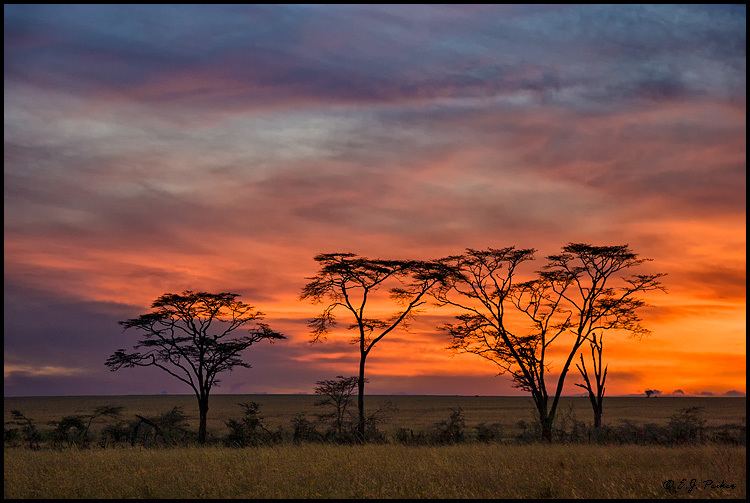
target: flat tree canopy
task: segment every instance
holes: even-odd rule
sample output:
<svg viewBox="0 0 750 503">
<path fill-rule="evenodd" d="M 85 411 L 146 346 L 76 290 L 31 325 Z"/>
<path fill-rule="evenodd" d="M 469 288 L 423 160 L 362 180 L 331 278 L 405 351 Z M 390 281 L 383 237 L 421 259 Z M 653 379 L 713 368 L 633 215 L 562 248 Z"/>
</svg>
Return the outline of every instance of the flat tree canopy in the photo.
<svg viewBox="0 0 750 503">
<path fill-rule="evenodd" d="M 188 290 L 180 294 L 166 293 L 155 300 L 152 305 L 152 312 L 119 322 L 126 330 L 135 328 L 139 333 L 139 339 L 130 352 L 120 348 L 106 360 L 105 364 L 113 371 L 125 368 L 153 366 L 159 368 L 190 387 L 198 400 L 200 413 L 199 441 L 204 443 L 206 436 L 206 416 L 208 409 L 208 400 L 212 387 L 220 383 L 219 375 L 236 367 L 252 367 L 242 358 L 242 352 L 261 340 L 273 341 L 287 338 L 260 321 L 264 314 L 238 299 L 239 294 L 224 292 L 219 293 L 197 292 Z M 236 330 L 249 326 L 244 335 L 237 335 Z"/>
</svg>

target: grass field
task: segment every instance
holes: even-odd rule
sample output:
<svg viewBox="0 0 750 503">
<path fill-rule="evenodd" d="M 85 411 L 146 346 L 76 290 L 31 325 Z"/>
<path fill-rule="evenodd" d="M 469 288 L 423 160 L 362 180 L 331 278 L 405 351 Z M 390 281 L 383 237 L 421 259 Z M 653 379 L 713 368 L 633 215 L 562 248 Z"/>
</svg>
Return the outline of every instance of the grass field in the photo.
<svg viewBox="0 0 750 503">
<path fill-rule="evenodd" d="M 355 498 L 544 498 L 744 498 L 746 494 L 746 447 L 720 444 L 673 446 L 562 444 L 557 445 L 504 443 L 473 443 L 443 446 L 409 446 L 393 443 L 378 445 L 286 444 L 238 449 L 213 446 L 154 448 L 130 447 L 52 450 L 47 448 L 38 451 L 6 446 L 4 453 L 4 498 Z M 444 396 L 368 396 L 367 409 L 373 410 L 390 401 L 395 407 L 382 429 L 390 433 L 399 427 L 425 431 L 448 416 L 451 408 L 463 407 L 468 429 L 481 422 L 501 422 L 505 435 L 512 436 L 519 420 L 532 421 L 532 407 L 529 398 Z M 103 403 L 124 406 L 123 418 L 130 419 L 134 414 L 155 415 L 179 404 L 197 425 L 195 402 L 191 396 L 50 397 L 4 398 L 5 420 L 12 409 L 20 409 L 45 429 L 47 422 L 67 415 L 87 413 Z M 606 401 L 605 423 L 616 424 L 621 420 L 664 425 L 672 414 L 686 407 L 703 407 L 708 424 L 745 423 L 746 398 L 638 398 L 612 397 Z M 298 412 L 317 413 L 314 395 L 216 395 L 211 402 L 209 430 L 215 438 L 225 434 L 224 420 L 241 415 L 238 402 L 257 401 L 268 425 L 289 428 L 292 417 Z M 564 398 L 559 413 L 589 422 L 592 416 L 585 398 Z M 665 490 L 664 481 L 674 480 L 678 486 L 683 478 L 688 482 L 674 494 Z M 691 490 L 690 480 L 695 478 L 695 487 Z"/>
<path fill-rule="evenodd" d="M 4 453 L 4 498 L 306 498 L 310 497 L 353 498 L 377 497 L 382 498 L 416 497 L 423 498 L 634 498 L 697 497 L 744 498 L 746 494 L 745 447 L 670 447 L 563 445 L 492 445 L 480 444 L 434 447 L 408 447 L 396 445 L 339 446 L 315 444 L 240 449 L 212 448 L 75 450 L 65 451 L 31 451 L 23 449 L 6 449 Z M 673 494 L 665 491 L 664 482 L 671 479 L 678 483 L 683 478 L 696 480 L 696 487 L 690 492 L 684 487 Z M 735 484 L 734 488 L 705 487 L 704 480 L 713 480 L 714 486 Z"/>
<path fill-rule="evenodd" d="M 373 411 L 389 400 L 396 408 L 381 428 L 390 433 L 401 426 L 415 430 L 428 429 L 437 421 L 447 418 L 452 407 L 463 407 L 467 427 L 472 427 L 481 422 L 499 422 L 507 433 L 515 432 L 518 420 L 532 421 L 533 406 L 530 398 L 522 397 L 413 396 L 383 396 L 373 395 L 366 398 L 367 411 Z M 194 397 L 187 395 L 160 395 L 155 396 L 57 397 L 12 397 L 4 399 L 4 414 L 7 419 L 11 409 L 19 409 L 41 425 L 66 415 L 84 414 L 103 404 L 120 405 L 124 407 L 123 417 L 132 418 L 133 414 L 154 415 L 177 405 L 182 406 L 195 427 L 197 423 L 197 407 Z M 612 397 L 605 400 L 604 423 L 615 424 L 622 419 L 636 422 L 664 424 L 670 416 L 682 408 L 694 406 L 704 407 L 708 425 L 731 423 L 745 423 L 746 398 L 678 398 Z M 226 430 L 224 423 L 228 418 L 240 416 L 239 402 L 255 401 L 261 405 L 261 413 L 266 423 L 273 427 L 280 425 L 288 428 L 291 419 L 298 412 L 307 412 L 310 416 L 322 410 L 314 405 L 316 397 L 312 395 L 216 395 L 211 398 L 207 430 L 215 435 L 222 435 Z M 562 398 L 559 412 L 563 416 L 572 407 L 573 417 L 587 422 L 591 422 L 591 411 L 587 398 Z"/>
</svg>

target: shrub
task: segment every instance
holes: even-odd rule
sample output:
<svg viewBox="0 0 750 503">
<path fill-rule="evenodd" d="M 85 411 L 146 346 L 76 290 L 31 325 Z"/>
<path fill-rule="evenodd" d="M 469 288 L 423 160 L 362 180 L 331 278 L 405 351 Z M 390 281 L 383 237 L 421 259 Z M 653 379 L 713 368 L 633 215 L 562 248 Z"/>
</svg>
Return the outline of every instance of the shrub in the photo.
<svg viewBox="0 0 750 503">
<path fill-rule="evenodd" d="M 229 420 L 225 423 L 231 432 L 224 438 L 224 443 L 231 447 L 236 447 L 255 446 L 273 443 L 277 442 L 281 440 L 281 431 L 272 432 L 266 428 L 259 413 L 260 406 L 254 402 L 237 404 L 243 409 L 243 417 L 238 420 L 234 419 Z"/>
<path fill-rule="evenodd" d="M 65 416 L 58 421 L 52 421 L 48 423 L 54 427 L 51 435 L 53 443 L 56 447 L 71 446 L 83 446 L 87 441 L 87 430 L 85 421 L 83 416 L 75 415 L 70 416 Z"/>
<path fill-rule="evenodd" d="M 499 442 L 502 438 L 502 428 L 500 423 L 495 423 L 487 424 L 483 422 L 475 426 L 477 440 L 481 442 Z"/>
<path fill-rule="evenodd" d="M 423 445 L 431 443 L 430 437 L 424 432 L 415 432 L 411 429 L 403 428 L 399 428 L 394 435 L 394 440 L 399 443 L 406 445 Z"/>
<path fill-rule="evenodd" d="M 104 448 L 105 448 L 112 444 L 126 443 L 130 441 L 133 434 L 133 429 L 130 423 L 121 421 L 121 422 L 106 425 L 102 430 L 100 436 L 99 445 Z"/>
<path fill-rule="evenodd" d="M 434 440 L 438 443 L 456 443 L 464 441 L 465 436 L 465 420 L 462 408 L 459 407 L 455 409 L 452 409 L 448 419 L 435 423 Z"/>
<path fill-rule="evenodd" d="M 129 427 L 131 431 L 130 439 L 131 445 L 139 443 L 147 447 L 153 445 L 174 445 L 185 444 L 192 439 L 192 433 L 188 430 L 187 417 L 183 412 L 181 407 L 174 407 L 173 409 L 158 416 L 152 417 L 147 417 L 136 415 L 136 419 L 129 423 Z"/>
<path fill-rule="evenodd" d="M 9 424 L 20 426 L 20 436 L 30 449 L 39 449 L 42 436 L 32 419 L 26 417 L 23 413 L 18 410 L 12 410 L 11 413 L 12 419 Z"/>
<path fill-rule="evenodd" d="M 746 425 L 742 424 L 724 424 L 713 428 L 709 438 L 712 441 L 720 443 L 742 445 L 746 445 Z"/>
<path fill-rule="evenodd" d="M 686 443 L 703 442 L 705 439 L 705 429 L 706 421 L 703 417 L 704 410 L 703 407 L 688 407 L 681 410 L 670 417 L 668 424 L 669 433 L 674 443 Z"/>
<path fill-rule="evenodd" d="M 520 420 L 516 423 L 516 427 L 520 430 L 516 436 L 516 440 L 521 443 L 531 443 L 539 440 L 541 436 L 541 428 L 538 421 L 530 421 Z"/>
<path fill-rule="evenodd" d="M 7 444 L 14 445 L 21 440 L 21 436 L 20 431 L 16 428 L 4 428 L 4 443 Z"/>
<path fill-rule="evenodd" d="M 293 442 L 297 443 L 301 442 L 318 441 L 322 440 L 321 434 L 317 431 L 315 423 L 307 419 L 305 413 L 297 413 L 291 421 L 293 432 Z"/>
</svg>

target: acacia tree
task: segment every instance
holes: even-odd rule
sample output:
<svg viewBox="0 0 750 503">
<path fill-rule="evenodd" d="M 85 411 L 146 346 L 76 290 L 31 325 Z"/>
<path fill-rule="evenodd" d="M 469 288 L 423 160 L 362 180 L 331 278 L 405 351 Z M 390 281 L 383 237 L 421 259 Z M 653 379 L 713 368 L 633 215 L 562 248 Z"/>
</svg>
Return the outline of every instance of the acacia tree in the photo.
<svg viewBox="0 0 750 503">
<path fill-rule="evenodd" d="M 359 377 L 355 376 L 345 377 L 340 375 L 333 379 L 317 381 L 314 390 L 315 394 L 323 397 L 314 404 L 318 406 L 330 406 L 332 411 L 320 417 L 333 419 L 333 430 L 340 436 L 342 433 L 346 412 L 351 402 L 351 398 L 354 391 L 358 386 Z"/>
<path fill-rule="evenodd" d="M 501 374 L 507 373 L 511 376 L 514 386 L 530 393 L 537 411 L 544 439 L 551 440 L 551 428 L 555 410 L 550 411 L 546 381 L 547 349 L 568 327 L 568 317 L 557 317 L 561 297 L 552 289 L 550 276 L 524 282 L 516 282 L 517 268 L 525 262 L 533 260 L 535 250 L 507 247 L 482 250 L 467 249 L 465 254 L 442 259 L 453 271 L 443 288 L 435 290 L 434 295 L 439 304 L 460 309 L 455 322 L 443 326 L 451 338 L 450 348 L 455 351 L 476 354 L 498 366 Z M 533 321 L 532 330 L 512 328 L 508 315 L 515 306 Z"/>
<path fill-rule="evenodd" d="M 287 337 L 270 329 L 268 325 L 259 322 L 264 314 L 238 299 L 239 294 L 223 292 L 219 293 L 196 292 L 188 290 L 181 294 L 167 293 L 157 298 L 151 306 L 153 311 L 135 318 L 118 322 L 127 329 L 136 329 L 141 337 L 133 348 L 140 351 L 127 352 L 123 349 L 119 349 L 107 359 L 105 364 L 113 371 L 125 368 L 153 366 L 159 368 L 191 387 L 198 402 L 200 418 L 198 436 L 199 443 L 206 443 L 206 421 L 209 408 L 209 397 L 213 386 L 220 384 L 219 375 L 236 367 L 252 367 L 242 359 L 241 353 L 260 340 L 273 341 Z M 234 331 L 252 324 L 246 335 L 238 336 Z"/>
<path fill-rule="evenodd" d="M 319 271 L 302 290 L 301 299 L 309 299 L 316 303 L 328 302 L 321 314 L 308 322 L 313 334 L 313 342 L 319 341 L 337 321 L 334 312 L 338 307 L 348 311 L 354 322 L 347 327 L 357 332 L 353 343 L 358 344 L 360 354 L 358 380 L 358 416 L 357 433 L 361 441 L 365 436 L 365 419 L 364 396 L 366 359 L 375 345 L 400 325 L 405 323 L 425 301 L 424 297 L 434 286 L 446 280 L 447 268 L 438 262 L 407 260 L 384 260 L 361 257 L 351 253 L 330 253 L 318 255 L 313 259 L 321 265 Z M 374 317 L 366 310 L 368 301 L 381 289 L 387 290 L 392 300 L 399 304 L 399 309 L 388 317 Z"/>
<path fill-rule="evenodd" d="M 657 290 L 665 291 L 660 279 L 666 274 L 634 274 L 620 277 L 620 274 L 651 260 L 639 256 L 626 245 L 598 246 L 582 243 L 571 243 L 563 247 L 561 254 L 548 256 L 545 274 L 567 278 L 566 288 L 559 287 L 558 291 L 566 302 L 566 308 L 572 314 L 570 332 L 575 336 L 574 347 L 579 348 L 588 340 L 590 346 L 593 371 L 593 380 L 586 369 L 583 354 L 578 354 L 582 365 L 576 365 L 584 382 L 576 385 L 586 390 L 591 404 L 596 428 L 601 427 L 607 366 L 602 371 L 603 336 L 612 331 L 628 333 L 640 337 L 650 332 L 642 326 L 638 311 L 646 305 L 641 295 L 645 292 Z M 562 369 L 566 373 L 574 357 L 574 353 L 570 353 Z"/>
<path fill-rule="evenodd" d="M 457 322 L 444 326 L 451 337 L 451 349 L 480 355 L 496 364 L 502 373 L 510 374 L 515 386 L 530 393 L 536 407 L 543 439 L 551 441 L 553 424 L 567 373 L 574 357 L 585 342 L 592 340 L 594 333 L 616 328 L 637 332 L 642 329 L 635 311 L 644 304 L 635 294 L 658 287 L 658 275 L 637 275 L 625 280 L 625 286 L 615 289 L 607 286 L 607 281 L 617 272 L 643 262 L 625 247 L 596 247 L 580 244 L 570 244 L 563 248 L 563 254 L 549 256 L 547 265 L 532 280 L 517 282 L 515 276 L 517 267 L 524 262 L 534 260 L 534 249 L 509 248 L 478 250 L 467 249 L 466 254 L 445 259 L 453 271 L 450 282 L 435 295 L 439 303 L 460 308 L 463 312 L 456 317 Z M 553 388 L 548 390 L 546 379 L 550 366 L 548 349 L 554 344 L 566 355 Z M 582 260 L 591 267 L 578 265 L 576 260 Z M 518 323 L 518 314 L 526 323 Z"/>
</svg>

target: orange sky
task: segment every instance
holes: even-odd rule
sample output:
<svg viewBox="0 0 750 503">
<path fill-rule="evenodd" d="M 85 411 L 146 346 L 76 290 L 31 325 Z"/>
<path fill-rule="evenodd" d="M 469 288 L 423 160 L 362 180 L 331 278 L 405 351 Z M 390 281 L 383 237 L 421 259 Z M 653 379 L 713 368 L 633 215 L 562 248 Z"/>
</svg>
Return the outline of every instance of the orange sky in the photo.
<svg viewBox="0 0 750 503">
<path fill-rule="evenodd" d="M 152 11 L 126 7 L 5 7 L 5 38 L 5 394 L 155 393 L 182 389 L 157 373 L 110 374 L 103 359 L 129 341 L 115 322 L 143 312 L 159 294 L 187 289 L 234 291 L 267 314 L 267 323 L 289 336 L 289 340 L 247 352 L 254 369 L 233 372 L 219 392 L 310 392 L 315 380 L 356 372 L 356 351 L 341 332 L 312 347 L 304 322 L 317 308 L 298 299 L 301 288 L 316 269 L 314 254 L 346 250 L 378 258 L 436 258 L 471 248 L 514 246 L 538 248 L 539 263 L 566 243 L 625 244 L 652 260 L 642 270 L 666 273 L 667 294 L 653 294 L 642 318 L 653 334 L 640 340 L 616 336 L 608 339 L 609 394 L 641 393 L 646 388 L 694 393 L 746 392 L 745 9 L 739 6 L 547 7 L 478 6 L 474 9 L 445 6 L 377 7 L 373 6 L 187 7 L 177 19 L 166 6 Z M 429 308 L 408 333 L 392 333 L 374 349 L 367 366 L 373 393 L 518 394 L 488 361 L 447 351 L 448 337 L 434 328 L 451 316 L 450 310 Z M 572 375 L 566 390 L 577 393 Z"/>
</svg>

